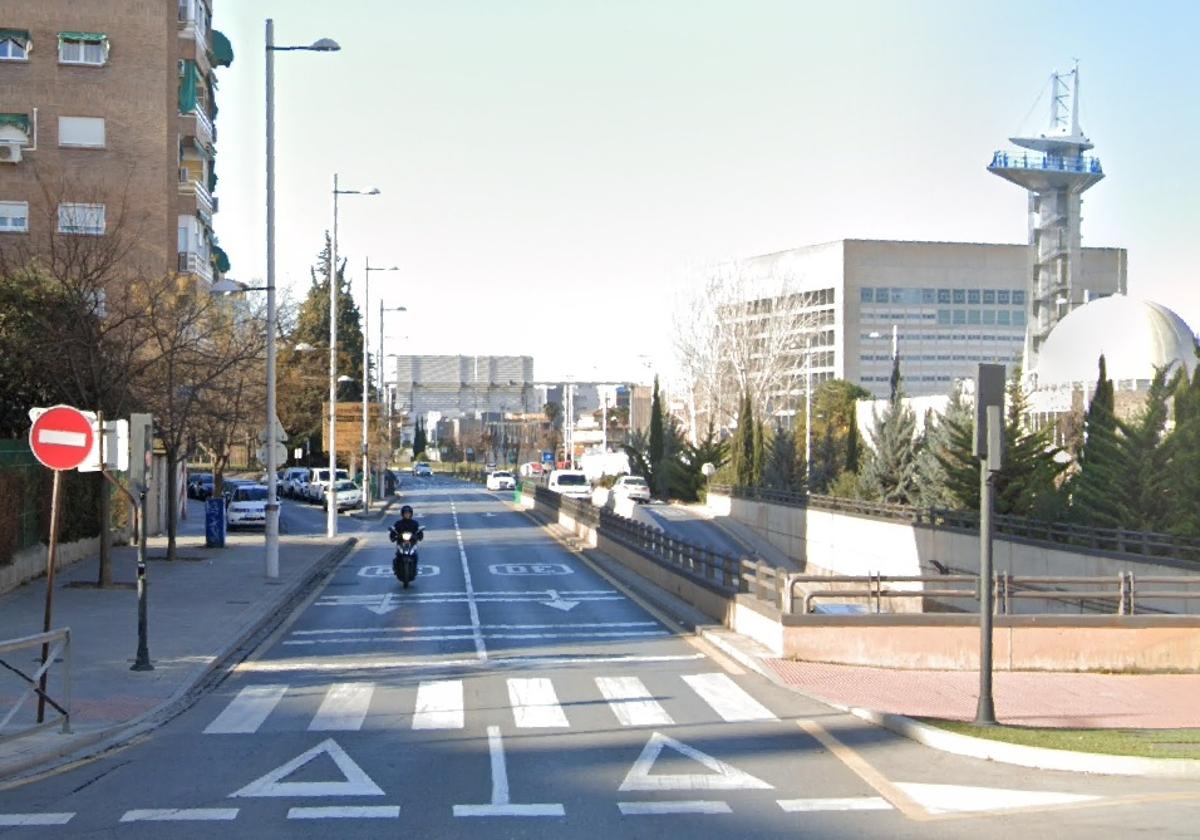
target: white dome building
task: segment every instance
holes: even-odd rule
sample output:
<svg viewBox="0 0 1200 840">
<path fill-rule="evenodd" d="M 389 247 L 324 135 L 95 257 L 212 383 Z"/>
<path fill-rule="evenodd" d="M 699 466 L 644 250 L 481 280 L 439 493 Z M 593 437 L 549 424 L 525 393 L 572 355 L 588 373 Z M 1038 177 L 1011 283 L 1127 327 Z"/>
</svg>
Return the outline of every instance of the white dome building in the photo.
<svg viewBox="0 0 1200 840">
<path fill-rule="evenodd" d="M 1070 312 L 1055 326 L 1038 352 L 1037 365 L 1030 377 L 1032 411 L 1036 414 L 1056 414 L 1086 408 L 1098 376 L 1098 359 L 1104 354 L 1108 378 L 1113 381 L 1116 392 L 1145 394 L 1157 368 L 1165 365 L 1182 366 L 1191 374 L 1196 367 L 1195 334 L 1179 315 L 1163 305 L 1118 294 L 1094 300 Z M 1118 401 L 1130 405 L 1130 399 L 1118 397 Z"/>
</svg>

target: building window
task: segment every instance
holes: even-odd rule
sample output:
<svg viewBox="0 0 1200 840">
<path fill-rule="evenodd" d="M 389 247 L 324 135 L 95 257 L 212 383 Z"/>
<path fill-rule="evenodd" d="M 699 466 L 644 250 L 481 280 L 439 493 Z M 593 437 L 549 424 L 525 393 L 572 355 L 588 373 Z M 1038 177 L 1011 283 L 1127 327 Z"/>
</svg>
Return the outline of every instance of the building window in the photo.
<svg viewBox="0 0 1200 840">
<path fill-rule="evenodd" d="M 951 321 L 951 312 L 947 309 L 939 309 L 937 313 L 937 321 L 939 325 L 950 325 Z"/>
<path fill-rule="evenodd" d="M 860 289 L 860 302 L 865 303 L 872 303 L 874 300 L 874 296 L 873 289 L 865 287 Z"/>
<path fill-rule="evenodd" d="M 958 325 L 965 324 L 967 320 L 966 315 L 966 311 L 961 309 L 957 309 L 953 311 L 953 324 Z"/>
<path fill-rule="evenodd" d="M 28 61 L 28 53 L 31 43 L 28 31 L 22 30 L 0 28 L 0 60 L 7 61 Z"/>
<path fill-rule="evenodd" d="M 951 303 L 951 293 L 949 289 L 937 289 L 937 303 L 942 304 L 947 304 Z"/>
<path fill-rule="evenodd" d="M 982 323 L 985 325 L 994 325 L 996 321 L 995 310 L 984 310 L 982 313 Z"/>
<path fill-rule="evenodd" d="M 1007 290 L 998 290 L 997 293 L 996 303 L 1002 305 L 1009 305 L 1010 301 L 1010 292 Z"/>
<path fill-rule="evenodd" d="M 936 291 L 931 288 L 923 288 L 921 291 L 921 302 L 924 304 L 933 304 L 936 300 Z"/>
<path fill-rule="evenodd" d="M 981 291 L 977 289 L 967 290 L 967 304 L 979 304 L 981 301 Z"/>
<path fill-rule="evenodd" d="M 1026 301 L 1026 293 L 1021 290 L 1014 290 L 1012 293 L 1012 305 L 1024 305 Z"/>
<path fill-rule="evenodd" d="M 952 292 L 952 302 L 956 304 L 964 304 L 966 301 L 966 290 L 962 289 L 954 289 Z"/>
<path fill-rule="evenodd" d="M 59 233 L 98 235 L 105 234 L 105 205 L 100 204 L 64 203 L 59 205 L 58 212 L 58 229 Z"/>
<path fill-rule="evenodd" d="M 968 310 L 968 323 L 974 325 L 979 325 L 981 322 L 981 315 L 980 311 L 976 309 Z"/>
<path fill-rule="evenodd" d="M 983 290 L 982 295 L 982 300 L 984 304 L 996 304 L 996 290 Z"/>
<path fill-rule="evenodd" d="M 100 148 L 105 148 L 105 120 L 102 118 L 59 116 L 59 145 L 67 147 Z"/>
<path fill-rule="evenodd" d="M 0 233 L 8 232 L 15 233 L 28 232 L 28 202 L 16 202 L 0 201 Z"/>
<path fill-rule="evenodd" d="M 1012 313 L 1012 324 L 1015 326 L 1025 326 L 1026 319 L 1024 310 L 1014 310 Z"/>
<path fill-rule="evenodd" d="M 107 36 L 100 33 L 64 32 L 59 34 L 59 62 L 65 64 L 80 64 L 98 66 L 104 65 L 107 61 L 109 50 L 109 42 Z"/>
<path fill-rule="evenodd" d="M 1002 326 L 1010 326 L 1010 312 L 1007 310 L 997 310 L 997 325 Z"/>
</svg>

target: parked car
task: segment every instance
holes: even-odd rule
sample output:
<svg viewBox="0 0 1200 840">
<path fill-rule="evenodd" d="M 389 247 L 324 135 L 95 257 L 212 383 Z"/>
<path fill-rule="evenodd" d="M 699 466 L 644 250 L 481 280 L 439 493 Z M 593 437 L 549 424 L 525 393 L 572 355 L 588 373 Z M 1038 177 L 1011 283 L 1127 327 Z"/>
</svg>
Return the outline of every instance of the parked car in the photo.
<svg viewBox="0 0 1200 840">
<path fill-rule="evenodd" d="M 224 478 L 222 484 L 222 494 L 225 500 L 226 506 L 228 508 L 237 489 L 243 486 L 255 485 L 262 486 L 257 482 L 245 479 L 228 478 Z"/>
<path fill-rule="evenodd" d="M 516 486 L 516 480 L 513 474 L 507 471 L 497 470 L 488 474 L 486 480 L 486 486 L 488 490 L 513 490 Z"/>
<path fill-rule="evenodd" d="M 305 496 L 310 502 L 322 503 L 324 491 L 329 482 L 329 468 L 313 468 L 305 486 Z M 345 480 L 349 478 L 347 470 L 338 468 L 334 476 L 335 480 Z"/>
<path fill-rule="evenodd" d="M 311 470 L 306 467 L 293 467 L 285 470 L 281 486 L 281 492 L 285 497 L 292 498 L 299 498 L 302 494 L 303 488 L 307 483 Z"/>
<path fill-rule="evenodd" d="M 361 490 L 351 480 L 340 480 L 335 483 L 333 494 L 336 506 L 339 511 L 362 506 L 362 499 Z M 329 499 L 324 486 L 322 486 L 322 504 L 327 508 L 329 504 Z"/>
<path fill-rule="evenodd" d="M 429 463 L 425 462 L 416 462 L 412 468 L 412 475 L 416 477 L 433 477 L 433 472 Z"/>
<path fill-rule="evenodd" d="M 547 486 L 549 490 L 572 498 L 589 499 L 591 495 L 591 486 L 584 472 L 580 470 L 571 470 L 562 469 L 551 471 Z"/>
<path fill-rule="evenodd" d="M 193 473 L 189 476 L 186 487 L 186 493 L 189 498 L 204 500 L 211 495 L 213 486 L 213 477 L 211 473 L 204 472 L 202 473 Z"/>
<path fill-rule="evenodd" d="M 227 524 L 230 529 L 241 526 L 264 526 L 266 519 L 266 504 L 268 493 L 268 488 L 261 484 L 243 483 L 239 482 L 233 491 L 227 510 Z"/>
<path fill-rule="evenodd" d="M 648 502 L 652 499 L 650 489 L 645 479 L 640 476 L 627 475 L 619 478 L 611 489 L 615 498 L 625 498 L 639 502 Z"/>
</svg>

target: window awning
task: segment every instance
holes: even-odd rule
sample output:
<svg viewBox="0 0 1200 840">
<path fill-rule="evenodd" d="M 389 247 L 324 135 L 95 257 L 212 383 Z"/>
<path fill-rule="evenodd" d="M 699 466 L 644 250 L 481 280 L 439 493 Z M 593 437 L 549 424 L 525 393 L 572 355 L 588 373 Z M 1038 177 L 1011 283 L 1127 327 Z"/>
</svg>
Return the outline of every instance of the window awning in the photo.
<svg viewBox="0 0 1200 840">
<path fill-rule="evenodd" d="M 30 120 L 28 114 L 16 113 L 0 113 L 0 126 L 9 125 L 17 128 L 28 136 L 30 129 Z"/>
<path fill-rule="evenodd" d="M 227 67 L 232 64 L 234 57 L 232 45 L 228 38 L 221 31 L 213 29 L 212 32 L 212 65 L 217 66 Z"/>
<path fill-rule="evenodd" d="M 99 42 L 108 43 L 108 37 L 105 33 L 83 32 L 60 32 L 58 35 L 60 41 L 66 40 L 73 41 Z"/>
<path fill-rule="evenodd" d="M 19 44 L 24 48 L 28 50 L 31 43 L 31 39 L 28 30 L 9 28 L 0 28 L 0 40 L 11 40 Z"/>
<path fill-rule="evenodd" d="M 217 270 L 224 274 L 230 271 L 231 265 L 226 252 L 216 244 L 212 244 L 212 260 Z"/>
<path fill-rule="evenodd" d="M 197 105 L 197 85 L 199 77 L 199 71 L 196 62 L 191 60 L 182 60 L 179 87 L 179 113 L 184 114 L 193 112 Z"/>
</svg>

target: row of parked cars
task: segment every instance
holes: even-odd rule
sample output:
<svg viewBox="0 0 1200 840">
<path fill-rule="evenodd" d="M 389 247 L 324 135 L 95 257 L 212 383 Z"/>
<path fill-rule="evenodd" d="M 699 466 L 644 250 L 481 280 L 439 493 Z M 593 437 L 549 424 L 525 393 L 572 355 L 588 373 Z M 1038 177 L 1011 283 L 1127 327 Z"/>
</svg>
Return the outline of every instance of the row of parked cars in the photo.
<svg viewBox="0 0 1200 840">
<path fill-rule="evenodd" d="M 334 474 L 334 490 L 330 492 L 330 470 L 326 467 L 295 467 L 285 469 L 280 476 L 279 491 L 282 496 L 312 503 L 328 508 L 330 495 L 334 498 L 338 511 L 362 506 L 361 490 L 350 478 L 346 469 L 337 469 Z"/>
<path fill-rule="evenodd" d="M 223 497 L 225 501 L 227 525 L 231 527 L 265 525 L 265 508 L 268 492 L 265 475 L 261 480 L 223 478 Z M 294 467 L 280 471 L 276 490 L 281 497 L 306 501 L 327 507 L 329 494 L 329 468 L 306 468 Z M 335 476 L 335 487 L 333 494 L 339 511 L 362 506 L 361 490 L 349 479 L 346 469 L 337 469 Z M 214 489 L 212 473 L 191 473 L 187 483 L 187 494 L 189 498 L 204 500 L 212 496 Z"/>
<path fill-rule="evenodd" d="M 549 490 L 571 498 L 591 499 L 593 494 L 593 488 L 585 473 L 581 470 L 554 470 L 549 473 L 546 486 Z M 625 475 L 618 478 L 611 489 L 612 496 L 616 499 L 626 499 L 636 502 L 651 502 L 651 491 L 646 481 L 642 476 Z"/>
</svg>

